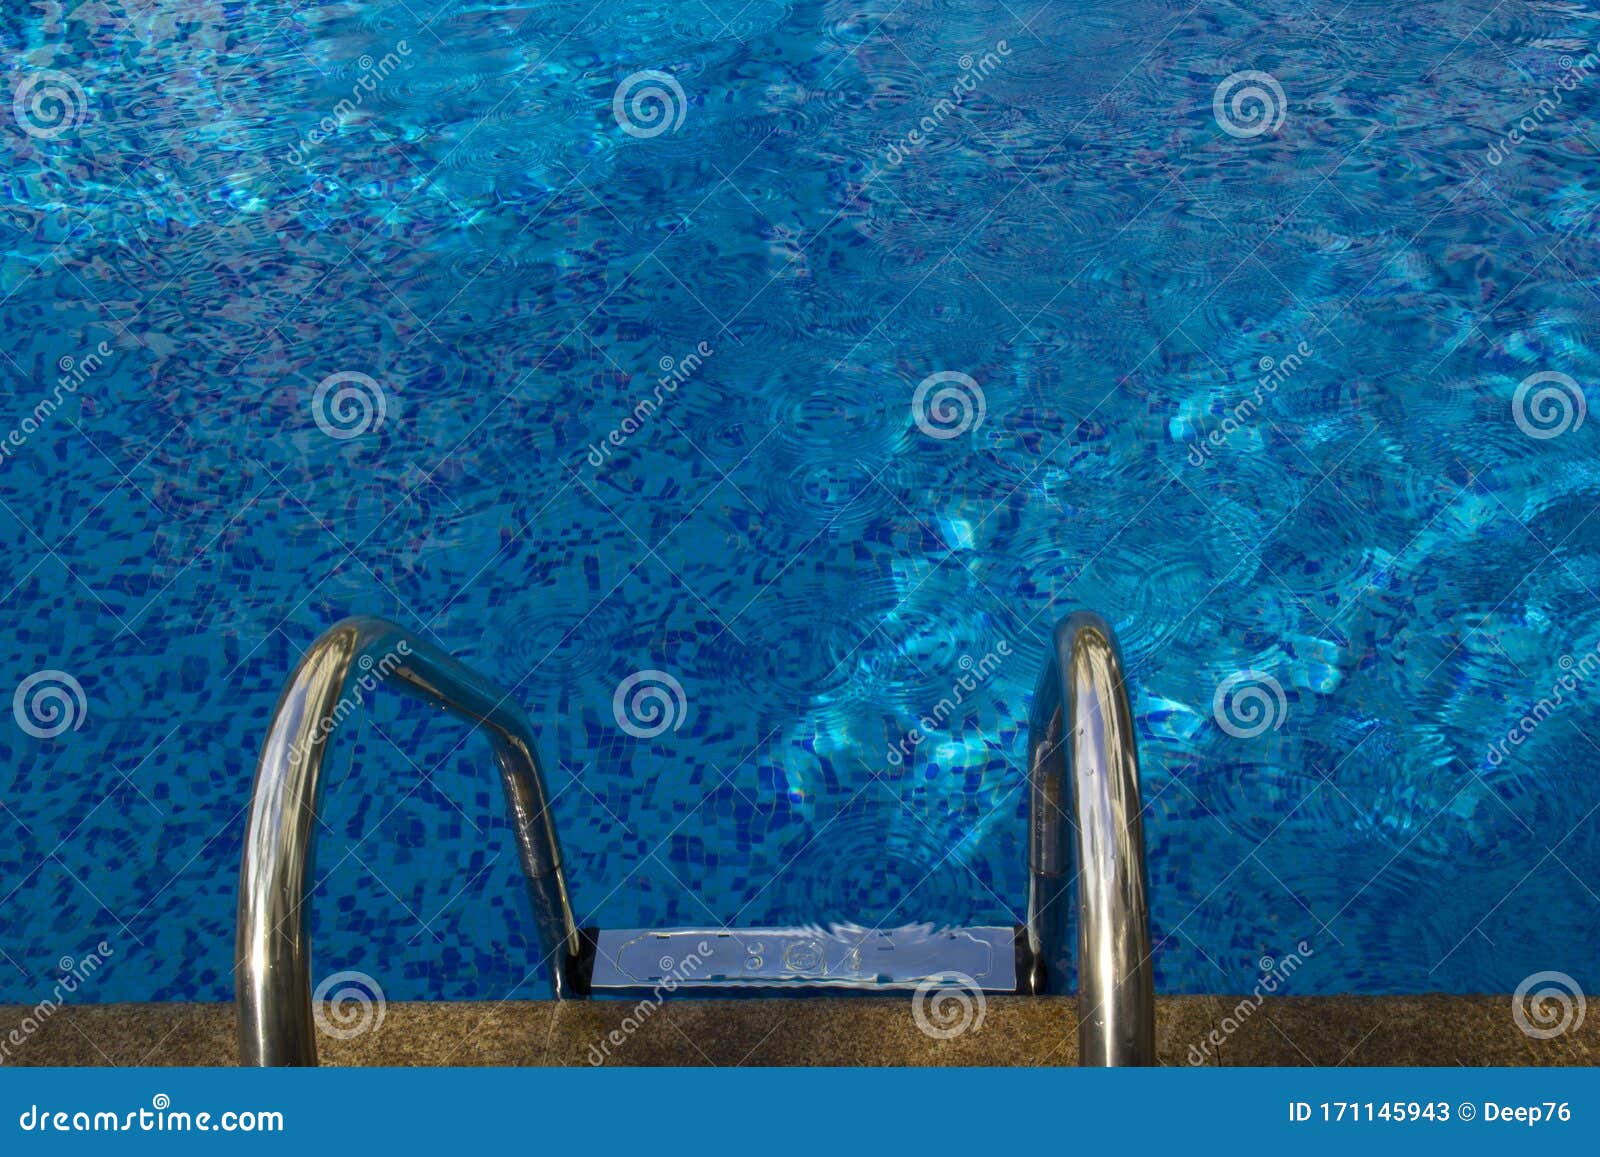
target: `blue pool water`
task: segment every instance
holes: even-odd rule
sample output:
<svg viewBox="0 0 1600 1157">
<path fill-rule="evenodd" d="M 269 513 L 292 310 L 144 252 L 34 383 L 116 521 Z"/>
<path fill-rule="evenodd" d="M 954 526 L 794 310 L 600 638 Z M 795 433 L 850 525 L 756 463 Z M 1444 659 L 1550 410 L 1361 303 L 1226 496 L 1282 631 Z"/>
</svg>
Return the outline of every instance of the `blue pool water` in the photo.
<svg viewBox="0 0 1600 1157">
<path fill-rule="evenodd" d="M 39 1000 L 62 965 L 106 941 L 111 961 L 78 999 L 227 999 L 242 814 L 267 718 L 287 671 L 325 625 L 358 610 L 397 618 L 515 688 L 539 729 L 580 917 L 597 925 L 1011 923 L 1025 900 L 1024 723 L 1050 624 L 1075 606 L 1104 612 L 1122 634 L 1140 729 L 1159 990 L 1248 991 L 1269 958 L 1302 953 L 1292 992 L 1506 991 L 1541 969 L 1599 984 L 1600 420 L 1586 415 L 1600 369 L 1600 254 L 1596 229 L 1600 17 L 1553 3 L 904 2 L 248 4 L 106 0 L 0 12 L 7 76 L 0 111 L 0 599 L 6 617 L 0 671 L 0 1001 Z M 362 969 L 394 999 L 539 996 L 516 857 L 481 740 L 392 699 L 348 730 L 327 799 L 313 922 L 317 973 Z"/>
</svg>

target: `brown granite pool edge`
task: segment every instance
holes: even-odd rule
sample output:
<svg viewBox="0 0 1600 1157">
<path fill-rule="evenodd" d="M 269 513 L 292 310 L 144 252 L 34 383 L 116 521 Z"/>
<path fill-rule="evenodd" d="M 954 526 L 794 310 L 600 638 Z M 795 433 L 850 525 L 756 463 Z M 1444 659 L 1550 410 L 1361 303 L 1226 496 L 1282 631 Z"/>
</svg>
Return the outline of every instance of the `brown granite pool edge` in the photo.
<svg viewBox="0 0 1600 1157">
<path fill-rule="evenodd" d="M 991 997 L 963 1031 L 944 1040 L 921 1030 L 908 999 L 670 1001 L 662 1004 L 616 1002 L 392 1003 L 362 1032 L 346 1039 L 320 1032 L 319 1053 L 325 1065 L 555 1065 L 1071 1066 L 1077 1063 L 1075 1002 L 1070 998 Z M 1158 998 L 1158 1057 L 1164 1065 L 1592 1065 L 1600 1063 L 1600 1015 L 1548 1040 L 1530 1037 L 1515 1024 L 1510 996 L 1268 998 L 1259 1005 L 1244 997 L 1188 996 Z M 234 1065 L 237 1061 L 232 1004 L 67 1005 L 45 1015 L 21 1006 L 0 1006 L 0 1065 Z"/>
</svg>

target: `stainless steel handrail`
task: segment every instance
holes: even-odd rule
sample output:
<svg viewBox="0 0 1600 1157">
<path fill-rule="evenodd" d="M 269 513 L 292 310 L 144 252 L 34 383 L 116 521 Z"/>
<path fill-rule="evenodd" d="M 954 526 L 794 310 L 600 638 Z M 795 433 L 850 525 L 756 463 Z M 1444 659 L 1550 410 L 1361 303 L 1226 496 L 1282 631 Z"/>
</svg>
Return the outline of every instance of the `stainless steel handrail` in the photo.
<svg viewBox="0 0 1600 1157">
<path fill-rule="evenodd" d="M 1110 624 L 1098 615 L 1080 611 L 1061 621 L 1053 633 L 1051 654 L 1036 691 L 1029 723 L 1030 835 L 1030 886 L 1027 934 L 1034 967 L 1025 987 L 1034 992 L 1065 993 L 1072 963 L 1065 933 L 1068 895 L 1077 884 L 1077 959 L 1080 1063 L 1094 1067 L 1155 1064 L 1154 1002 L 1138 762 L 1134 730 L 1119 650 Z M 1077 876 L 1069 876 L 1069 848 L 1076 853 Z"/>
<path fill-rule="evenodd" d="M 278 701 L 256 775 L 241 865 L 235 967 L 240 1057 L 245 1065 L 314 1065 L 316 1061 L 308 924 L 308 885 L 327 744 L 340 723 L 362 705 L 364 694 L 387 684 L 482 726 L 490 738 L 508 802 L 534 912 L 540 953 L 548 956 L 554 997 L 576 996 L 567 969 L 580 950 L 546 789 L 528 723 L 521 709 L 494 685 L 443 652 L 388 621 L 358 616 L 331 627 L 305 654 Z"/>
</svg>

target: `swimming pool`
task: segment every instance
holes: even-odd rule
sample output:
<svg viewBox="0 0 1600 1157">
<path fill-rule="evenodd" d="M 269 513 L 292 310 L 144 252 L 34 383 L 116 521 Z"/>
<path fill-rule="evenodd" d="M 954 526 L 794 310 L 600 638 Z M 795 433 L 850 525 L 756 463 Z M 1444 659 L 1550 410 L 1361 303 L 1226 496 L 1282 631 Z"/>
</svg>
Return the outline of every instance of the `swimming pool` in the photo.
<svg viewBox="0 0 1600 1157">
<path fill-rule="evenodd" d="M 78 1000 L 229 999 L 238 849 L 254 764 L 276 694 L 303 648 L 346 613 L 388 615 L 517 689 L 540 734 L 580 920 L 601 925 L 1015 923 L 1026 893 L 1025 719 L 1050 625 L 1073 607 L 1101 610 L 1122 635 L 1141 736 L 1157 990 L 1244 991 L 1294 952 L 1293 993 L 1508 991 L 1534 971 L 1591 972 L 1600 920 L 1600 736 L 1587 734 L 1600 698 L 1600 465 L 1585 401 L 1600 339 L 1594 140 L 1600 19 L 1541 4 L 926 3 L 572 4 L 119 4 L 0 18 L 10 74 L 0 258 L 4 648 L 0 860 L 0 1001 L 30 1002 L 101 941 L 109 960 Z M 392 698 L 347 730 L 324 813 L 313 924 L 318 973 L 361 968 L 393 999 L 539 996 L 516 853 L 479 739 Z"/>
</svg>

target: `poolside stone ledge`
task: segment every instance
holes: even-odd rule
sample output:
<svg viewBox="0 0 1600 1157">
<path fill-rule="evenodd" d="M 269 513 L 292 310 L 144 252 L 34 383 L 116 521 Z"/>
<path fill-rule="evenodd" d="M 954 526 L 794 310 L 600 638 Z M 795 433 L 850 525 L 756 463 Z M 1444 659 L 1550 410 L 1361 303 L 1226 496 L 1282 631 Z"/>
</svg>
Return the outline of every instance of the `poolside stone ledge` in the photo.
<svg viewBox="0 0 1600 1157">
<path fill-rule="evenodd" d="M 1075 1066 L 1078 1060 L 1076 1003 L 1073 998 L 991 997 L 967 1031 L 943 1040 L 919 1029 L 909 999 L 867 997 L 843 999 L 672 1000 L 643 1012 L 635 1002 L 390 1002 L 377 1028 L 346 1040 L 319 1031 L 318 1052 L 324 1065 L 610 1065 Z M 1242 996 L 1170 996 L 1157 999 L 1157 1058 L 1165 1065 L 1439 1065 L 1600 1065 L 1600 1016 L 1551 1039 L 1530 1038 L 1512 1020 L 1510 996 L 1426 996 L 1270 998 L 1241 1016 Z M 62 1006 L 35 1024 L 3 1063 L 28 1066 L 129 1065 L 227 1066 L 238 1063 L 232 1003 L 152 1003 Z M 34 1016 L 32 1007 L 0 1006 L 0 1040 Z"/>
</svg>

